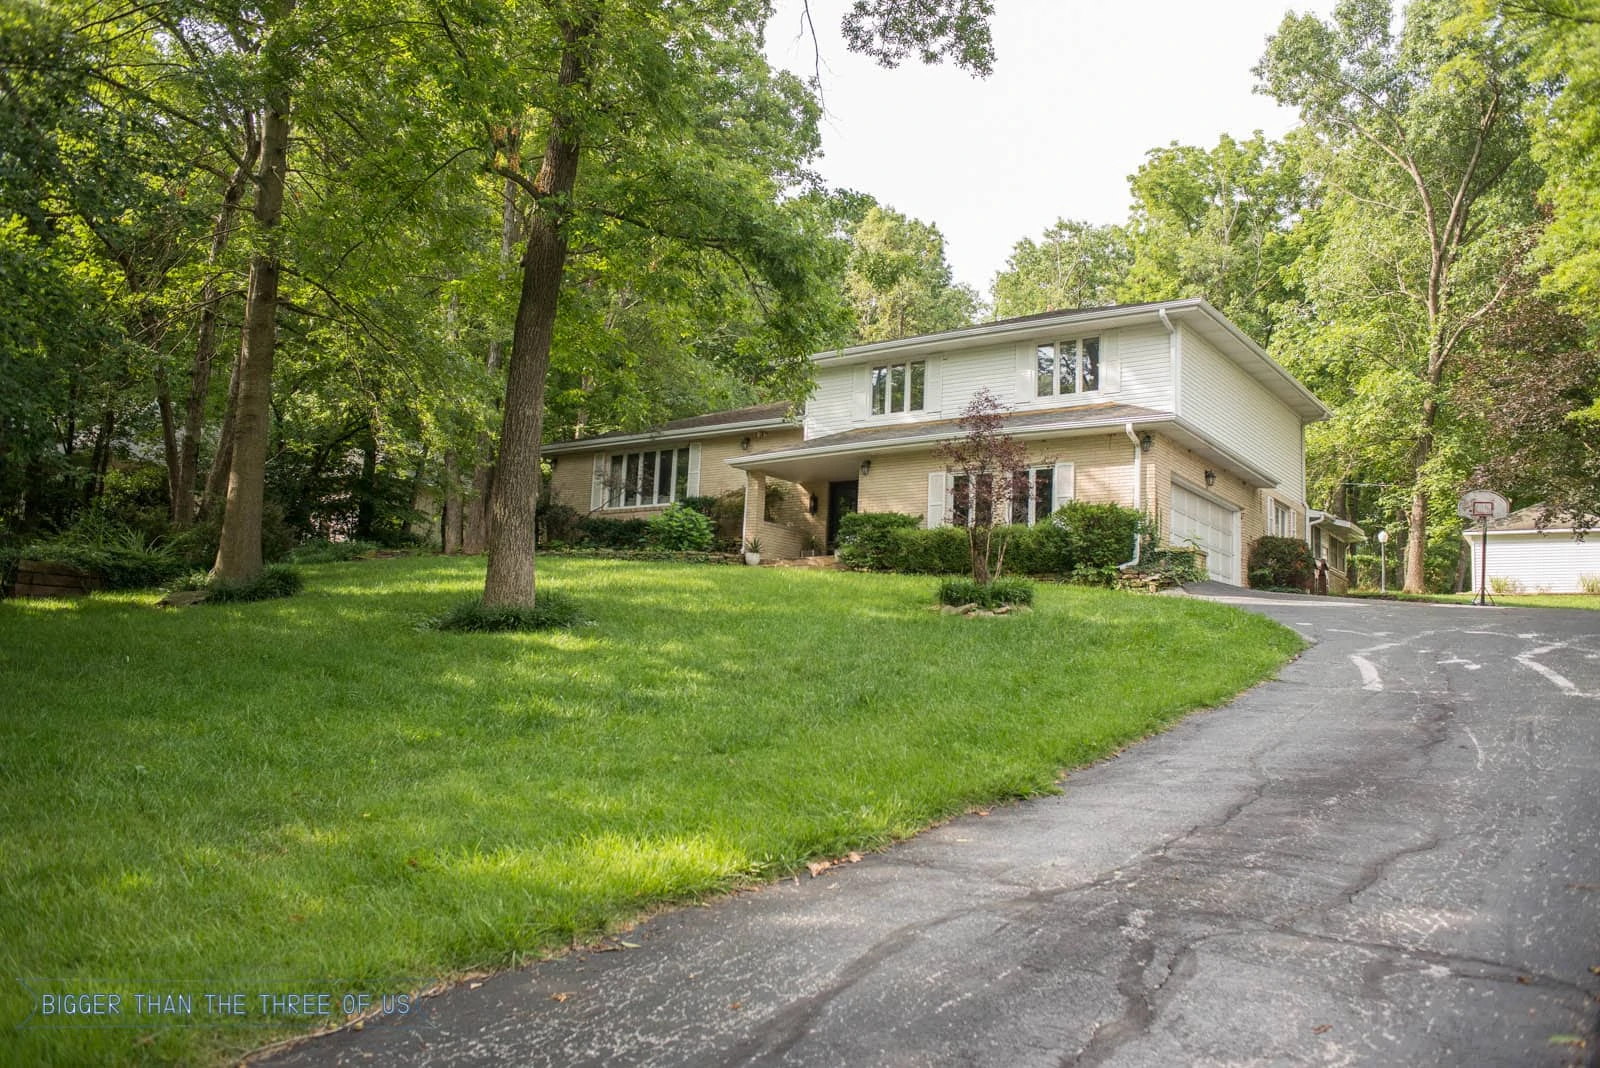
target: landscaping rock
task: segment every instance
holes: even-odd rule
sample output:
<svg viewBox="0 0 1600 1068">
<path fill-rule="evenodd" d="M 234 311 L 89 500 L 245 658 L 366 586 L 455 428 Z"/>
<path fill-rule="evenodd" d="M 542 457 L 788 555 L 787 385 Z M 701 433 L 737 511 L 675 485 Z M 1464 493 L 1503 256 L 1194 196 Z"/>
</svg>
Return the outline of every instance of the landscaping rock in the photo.
<svg viewBox="0 0 1600 1068">
<path fill-rule="evenodd" d="M 186 590 L 170 592 L 156 603 L 158 607 L 187 607 L 202 603 L 208 599 L 210 592 L 203 590 Z"/>
<path fill-rule="evenodd" d="M 947 615 L 952 615 L 961 614 L 961 609 L 955 606 L 947 605 L 938 606 L 941 613 Z"/>
</svg>

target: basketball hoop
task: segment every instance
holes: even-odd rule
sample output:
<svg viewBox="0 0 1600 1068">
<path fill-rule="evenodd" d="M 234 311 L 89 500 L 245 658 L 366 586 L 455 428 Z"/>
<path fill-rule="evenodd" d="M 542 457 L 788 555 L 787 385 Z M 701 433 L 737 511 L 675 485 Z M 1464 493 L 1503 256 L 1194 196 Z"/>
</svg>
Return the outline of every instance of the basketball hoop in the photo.
<svg viewBox="0 0 1600 1068">
<path fill-rule="evenodd" d="M 1479 521 L 1481 539 L 1479 576 L 1480 582 L 1478 596 L 1473 603 L 1477 605 L 1487 605 L 1487 535 L 1489 522 L 1506 517 L 1510 513 L 1509 503 L 1505 497 L 1492 490 L 1480 489 L 1465 492 L 1458 501 L 1458 515 L 1466 519 Z"/>
</svg>

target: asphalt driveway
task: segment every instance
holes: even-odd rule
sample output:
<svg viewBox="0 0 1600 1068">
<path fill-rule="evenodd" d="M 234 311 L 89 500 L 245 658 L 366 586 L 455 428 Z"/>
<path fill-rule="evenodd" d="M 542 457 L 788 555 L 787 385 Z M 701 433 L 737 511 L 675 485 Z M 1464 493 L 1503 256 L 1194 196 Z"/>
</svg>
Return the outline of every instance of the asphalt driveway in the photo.
<svg viewBox="0 0 1600 1068">
<path fill-rule="evenodd" d="M 601 952 L 579 953 L 426 999 L 408 1019 L 320 1038 L 270 1057 L 271 1065 L 393 1064 L 710 1065 L 1169 1065 L 1234 1064 L 1547 1065 L 1595 1063 L 1600 956 L 1600 614 L 1265 596 L 1209 585 L 1196 590 L 1272 616 L 1317 643 L 1275 680 L 1065 781 L 1064 794 L 953 822 L 861 863 L 655 918 Z"/>
</svg>

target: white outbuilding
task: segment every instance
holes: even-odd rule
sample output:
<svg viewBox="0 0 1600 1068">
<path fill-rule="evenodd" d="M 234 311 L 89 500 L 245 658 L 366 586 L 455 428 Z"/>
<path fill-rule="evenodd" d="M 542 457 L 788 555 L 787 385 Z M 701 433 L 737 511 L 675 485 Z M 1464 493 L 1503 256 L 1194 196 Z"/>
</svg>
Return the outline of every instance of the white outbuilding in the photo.
<svg viewBox="0 0 1600 1068">
<path fill-rule="evenodd" d="M 1491 594 L 1499 584 L 1502 592 L 1584 593 L 1584 582 L 1600 583 L 1600 530 L 1579 531 L 1557 524 L 1540 531 L 1536 523 L 1543 505 L 1532 505 L 1489 523 L 1487 572 Z M 1470 546 L 1473 572 L 1472 589 L 1479 589 L 1482 560 L 1482 530 L 1474 523 L 1463 533 Z"/>
</svg>

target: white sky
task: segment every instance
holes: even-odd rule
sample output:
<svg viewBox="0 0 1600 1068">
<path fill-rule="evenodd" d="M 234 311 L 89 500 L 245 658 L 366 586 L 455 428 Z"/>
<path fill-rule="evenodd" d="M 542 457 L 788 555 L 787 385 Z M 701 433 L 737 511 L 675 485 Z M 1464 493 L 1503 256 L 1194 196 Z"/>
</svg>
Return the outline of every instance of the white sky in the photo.
<svg viewBox="0 0 1600 1068">
<path fill-rule="evenodd" d="M 1127 180 L 1150 149 L 1177 142 L 1212 147 L 1223 132 L 1242 139 L 1258 129 L 1277 137 L 1294 125 L 1295 113 L 1252 91 L 1252 69 L 1290 6 L 1290 0 L 1121 0 L 996 0 L 993 28 L 997 57 L 991 77 L 979 80 L 951 66 L 926 67 L 914 60 L 890 71 L 848 52 L 837 30 L 847 0 L 811 0 L 820 42 L 825 103 L 821 172 L 829 185 L 866 192 L 903 213 L 939 225 L 956 278 L 988 298 L 993 277 L 1021 237 L 1037 237 L 1060 216 L 1104 223 L 1125 221 L 1129 204 Z M 809 77 L 815 68 L 812 40 L 799 36 L 801 0 L 779 0 L 767 31 L 769 60 Z M 1332 0 L 1298 1 L 1293 9 L 1328 14 Z"/>
</svg>

